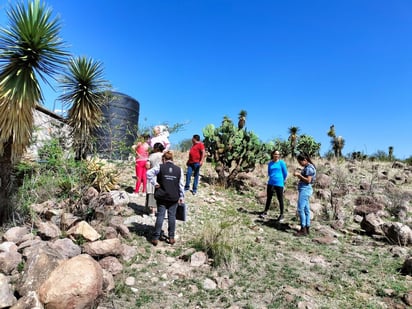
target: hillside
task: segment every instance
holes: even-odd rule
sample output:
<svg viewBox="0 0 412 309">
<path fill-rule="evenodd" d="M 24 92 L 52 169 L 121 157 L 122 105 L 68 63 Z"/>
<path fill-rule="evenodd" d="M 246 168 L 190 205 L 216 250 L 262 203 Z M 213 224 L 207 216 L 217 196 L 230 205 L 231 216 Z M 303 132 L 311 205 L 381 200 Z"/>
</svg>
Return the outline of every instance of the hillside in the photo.
<svg viewBox="0 0 412 309">
<path fill-rule="evenodd" d="M 212 183 L 216 175 L 209 163 L 202 167 L 200 188 L 197 196 L 188 195 L 186 200 L 189 210 L 189 221 L 178 223 L 176 244 L 171 246 L 163 242 L 156 248 L 148 244 L 151 230 L 144 225 L 137 225 L 133 244 L 141 249 L 138 257 L 116 279 L 119 283 L 116 292 L 109 297 L 112 308 L 183 308 L 396 308 L 406 308 L 412 304 L 412 278 L 399 273 L 406 258 L 412 254 L 411 246 L 389 244 L 385 237 L 368 233 L 360 225 L 363 216 L 353 214 L 368 206 L 385 204 L 385 208 L 376 213 L 385 221 L 403 221 L 411 227 L 411 169 L 404 166 L 393 168 L 391 163 L 351 162 L 334 162 L 320 161 L 316 163 L 318 168 L 319 182 L 312 199 L 312 207 L 315 213 L 310 237 L 297 238 L 293 234 L 299 227 L 295 212 L 297 195 L 295 180 L 290 177 L 286 191 L 286 214 L 284 223 L 274 221 L 278 214 L 276 202 L 267 219 L 263 220 L 256 215 L 263 209 L 266 175 L 266 166 L 261 166 L 250 175 L 243 175 L 244 186 L 241 193 L 217 187 Z M 211 258 L 203 262 L 204 255 L 194 249 L 202 237 L 219 246 L 229 258 L 225 266 L 213 267 Z M 395 218 L 387 209 L 407 207 L 405 216 L 398 212 L 403 219 Z M 133 187 L 130 177 L 133 173 L 131 168 L 125 175 L 124 187 Z M 297 162 L 286 160 L 290 172 L 299 166 Z M 182 166 L 186 158 L 185 154 L 178 156 L 175 161 Z M 143 198 L 134 196 L 136 205 L 140 206 L 144 204 Z M 360 197 L 374 197 L 368 203 Z M 134 284 L 129 286 L 126 282 L 134 277 Z M 330 218 L 335 208 L 337 220 Z M 330 192 L 334 194 L 332 207 Z"/>
<path fill-rule="evenodd" d="M 143 197 L 134 193 L 134 161 L 115 163 L 120 176 L 119 189 L 110 193 L 117 202 L 109 203 L 107 193 L 90 190 L 77 201 L 47 202 L 32 205 L 33 212 L 44 221 L 26 224 L 29 231 L 19 240 L 8 231 L 3 236 L 3 252 L 0 258 L 2 272 L 10 275 L 1 277 L 0 283 L 15 288 L 14 296 L 21 296 L 18 304 L 4 296 L 0 300 L 1 307 L 33 308 L 35 302 L 39 306 L 37 291 L 51 271 L 64 261 L 73 260 L 75 256 L 93 256 L 104 270 L 104 293 L 91 308 L 364 308 L 409 308 L 412 304 L 412 238 L 411 225 L 412 177 L 411 168 L 399 162 L 343 162 L 316 160 L 318 176 L 311 202 L 313 217 L 310 236 L 304 237 L 293 236 L 299 227 L 296 211 L 297 190 L 296 181 L 291 175 L 288 179 L 285 194 L 286 219 L 281 223 L 277 222 L 278 210 L 275 200 L 268 217 L 262 220 L 258 215 L 265 205 L 266 165 L 260 166 L 252 173 L 239 175 L 237 190 L 216 186 L 216 174 L 209 162 L 201 168 L 200 192 L 195 196 L 189 194 L 185 197 L 189 212 L 187 222 L 178 221 L 176 243 L 173 247 L 162 240 L 156 248 L 149 243 L 156 218 L 145 214 Z M 94 204 L 94 216 L 88 219 L 95 237 L 73 230 L 78 218 L 68 213 L 69 209 L 74 213 L 83 207 L 88 212 Z M 175 153 L 175 162 L 183 167 L 188 153 Z M 299 166 L 294 160 L 286 159 L 290 175 Z M 70 283 L 71 275 L 57 278 L 55 285 Z M 54 308 L 67 308 L 61 300 Z M 25 257 L 17 260 L 15 251 Z M 109 242 L 113 253 L 107 253 Z M 43 298 L 48 296 L 43 287 Z M 97 204 L 92 203 L 94 193 Z M 81 262 L 77 268 L 85 267 Z"/>
</svg>

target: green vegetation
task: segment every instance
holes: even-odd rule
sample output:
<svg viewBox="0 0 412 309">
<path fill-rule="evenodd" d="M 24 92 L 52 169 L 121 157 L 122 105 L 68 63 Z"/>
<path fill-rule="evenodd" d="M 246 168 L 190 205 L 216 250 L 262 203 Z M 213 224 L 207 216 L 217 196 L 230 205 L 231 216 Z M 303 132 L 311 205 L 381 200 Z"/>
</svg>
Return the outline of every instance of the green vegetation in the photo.
<svg viewBox="0 0 412 309">
<path fill-rule="evenodd" d="M 327 134 L 330 138 L 331 136 L 331 144 L 334 154 L 336 158 L 340 158 L 344 155 L 342 155 L 342 150 L 344 147 L 345 143 L 345 139 L 341 136 L 336 136 L 334 125 L 331 125 L 329 130 Z"/>
<path fill-rule="evenodd" d="M 208 153 L 208 158 L 213 164 L 218 175 L 218 182 L 222 185 L 227 187 L 235 185 L 235 179 L 240 172 L 249 172 L 254 170 L 256 164 L 263 163 L 270 159 L 269 153 L 271 149 L 267 145 L 263 144 L 255 134 L 244 129 L 240 129 L 234 125 L 231 119 L 225 116 L 220 127 L 216 128 L 211 124 L 203 129 L 204 143 Z"/>
<path fill-rule="evenodd" d="M 67 122 L 72 129 L 71 137 L 73 142 L 73 146 L 76 151 L 76 160 L 86 159 L 86 155 L 91 152 L 93 143 L 93 136 L 95 131 L 102 124 L 102 106 L 107 100 L 107 92 L 110 88 L 107 81 L 103 79 L 103 67 L 101 63 L 90 58 L 82 57 L 78 57 L 70 60 L 68 67 L 68 71 L 61 80 L 61 88 L 63 93 L 59 98 L 68 108 L 68 118 Z"/>
<path fill-rule="evenodd" d="M 250 173 L 268 161 L 270 151 L 278 147 L 286 157 L 300 151 L 315 156 L 319 155 L 320 144 L 311 137 L 300 133 L 298 127 L 289 127 L 289 141 L 276 140 L 268 144 L 262 143 L 254 133 L 246 129 L 246 111 L 241 110 L 237 126 L 226 115 L 219 127 L 208 125 L 203 131 L 210 161 L 217 175 L 219 186 L 213 186 L 213 178 L 210 182 L 209 196 L 194 200 L 191 208 L 193 220 L 180 230 L 188 239 L 179 243 L 164 254 L 173 261 L 175 257 L 184 255 L 187 246 L 206 253 L 211 262 L 189 274 L 167 275 L 160 261 L 160 253 L 154 252 L 146 240 L 138 234 L 127 240 L 130 244 L 145 249 L 132 262 L 144 264 L 145 268 L 125 270 L 123 275 L 133 274 L 141 280 L 139 290 L 135 292 L 118 278 L 114 291 L 107 299 L 120 298 L 129 302 L 124 308 L 156 307 L 162 302 L 173 307 L 226 308 L 235 305 L 244 308 L 285 308 L 310 307 L 314 304 L 320 308 L 383 308 L 402 304 L 403 294 L 410 290 L 410 282 L 398 272 L 403 261 L 390 252 L 390 248 L 366 236 L 345 229 L 330 245 L 313 241 L 322 235 L 320 229 L 313 228 L 310 237 L 294 238 L 295 206 L 287 203 L 287 225 L 266 221 L 251 220 L 262 207 L 256 200 L 255 193 L 262 188 L 248 187 L 249 193 L 235 191 L 241 181 L 238 176 L 241 172 Z M 84 190 L 93 187 L 100 191 L 109 191 L 118 185 L 118 170 L 125 171 L 121 163 L 111 163 L 94 158 L 85 161 L 85 155 L 91 148 L 90 134 L 99 124 L 101 103 L 107 86 L 102 77 L 101 64 L 89 58 L 75 58 L 70 61 L 68 74 L 63 79 L 63 88 L 68 91 L 60 98 L 71 106 L 69 114 L 70 123 L 73 127 L 74 152 L 63 148 L 61 139 L 53 138 L 39 149 L 40 162 L 28 162 L 19 160 L 31 140 L 33 129 L 33 110 L 42 100 L 39 78 L 46 79 L 64 71 L 63 66 L 69 57 L 59 36 L 60 27 L 47 8 L 35 0 L 26 8 L 20 4 L 9 11 L 10 29 L 0 29 L 0 103 L 0 224 L 13 217 L 14 223 L 32 222 L 36 219 L 31 206 L 45 202 L 67 202 L 67 210 L 85 219 L 91 219 L 92 208 L 76 209 Z M 347 208 L 353 213 L 353 205 L 336 201 L 338 196 L 347 194 L 351 188 L 347 184 L 351 177 L 338 167 L 331 171 L 332 182 L 324 216 L 315 219 L 321 227 L 327 227 Z M 386 187 L 385 196 L 391 201 L 387 209 L 394 218 L 398 218 L 410 196 Z M 333 125 L 327 135 L 332 137 L 333 157 L 341 158 L 345 140 L 336 136 Z M 392 147 L 388 147 L 388 154 L 381 150 L 368 159 L 389 163 L 394 160 Z M 226 279 L 228 284 L 209 291 L 203 288 L 204 280 Z M 378 178 L 377 173 L 364 177 L 371 185 L 364 195 L 371 195 Z M 363 161 L 367 159 L 361 152 L 353 152 L 352 159 Z M 287 190 L 295 189 L 293 181 L 288 179 Z M 86 239 L 79 238 L 76 243 L 83 244 Z M 24 264 L 18 264 L 18 271 L 22 271 Z M 404 161 L 412 165 L 412 157 Z M 178 123 L 171 131 L 181 128 Z M 169 296 L 174 302 L 169 305 Z"/>
<path fill-rule="evenodd" d="M 9 28 L 0 28 L 0 60 L 2 64 L 0 68 L 0 161 L 0 225 L 10 218 L 13 206 L 10 202 L 10 198 L 13 191 L 12 172 L 14 163 L 19 159 L 29 144 L 33 128 L 33 110 L 43 99 L 39 81 L 41 79 L 47 82 L 47 78 L 52 78 L 62 71 L 64 65 L 67 61 L 68 54 L 65 49 L 65 43 L 59 38 L 60 26 L 58 19 L 52 19 L 51 12 L 47 7 L 38 0 L 34 0 L 26 7 L 20 3 L 8 10 Z"/>
</svg>

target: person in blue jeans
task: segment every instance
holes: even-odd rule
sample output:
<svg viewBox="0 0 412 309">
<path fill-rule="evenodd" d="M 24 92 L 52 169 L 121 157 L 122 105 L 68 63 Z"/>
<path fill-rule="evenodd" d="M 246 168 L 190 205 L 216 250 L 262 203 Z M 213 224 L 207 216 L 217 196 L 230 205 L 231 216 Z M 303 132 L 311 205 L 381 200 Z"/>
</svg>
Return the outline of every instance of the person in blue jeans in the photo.
<svg viewBox="0 0 412 309">
<path fill-rule="evenodd" d="M 298 185 L 298 205 L 297 209 L 300 219 L 301 229 L 295 233 L 295 236 L 305 236 L 309 234 L 310 222 L 310 198 L 313 192 L 312 185 L 316 178 L 316 167 L 312 162 L 309 156 L 305 154 L 299 154 L 297 157 L 298 163 L 304 168 L 300 171 L 295 171 L 294 174 L 299 180 Z"/>
<path fill-rule="evenodd" d="M 196 134 L 192 138 L 192 146 L 189 152 L 189 158 L 186 165 L 187 165 L 186 181 L 184 190 L 187 191 L 190 189 L 191 177 L 193 172 L 194 179 L 192 189 L 191 191 L 193 195 L 196 195 L 198 186 L 200 169 L 204 162 L 205 158 L 205 148 L 204 144 L 200 140 L 200 136 Z"/>
</svg>

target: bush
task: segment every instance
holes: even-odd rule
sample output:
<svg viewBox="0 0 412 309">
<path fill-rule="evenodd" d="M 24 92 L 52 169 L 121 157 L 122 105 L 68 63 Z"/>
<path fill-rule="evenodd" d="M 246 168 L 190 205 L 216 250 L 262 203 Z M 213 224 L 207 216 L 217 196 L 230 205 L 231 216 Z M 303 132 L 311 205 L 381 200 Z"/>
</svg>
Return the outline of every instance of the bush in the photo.
<svg viewBox="0 0 412 309">
<path fill-rule="evenodd" d="M 196 249 L 206 252 L 211 259 L 213 259 L 213 266 L 217 267 L 220 266 L 225 266 L 231 268 L 235 260 L 236 254 L 239 248 L 237 238 L 233 237 L 233 235 L 237 235 L 238 223 L 238 219 L 234 218 L 232 221 L 228 220 L 219 221 L 215 219 L 206 222 L 199 231 L 199 234 L 193 244 Z"/>
</svg>

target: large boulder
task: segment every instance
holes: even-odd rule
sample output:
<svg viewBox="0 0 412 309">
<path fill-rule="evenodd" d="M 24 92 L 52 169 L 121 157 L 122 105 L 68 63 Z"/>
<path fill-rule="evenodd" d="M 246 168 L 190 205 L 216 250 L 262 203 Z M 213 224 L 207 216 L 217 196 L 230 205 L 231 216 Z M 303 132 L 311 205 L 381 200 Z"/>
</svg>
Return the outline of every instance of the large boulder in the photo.
<svg viewBox="0 0 412 309">
<path fill-rule="evenodd" d="M 40 301 L 44 304 L 45 308 L 52 309 L 75 309 L 91 308 L 98 297 L 102 294 L 103 282 L 103 271 L 99 263 L 88 255 L 83 254 L 72 258 L 63 262 L 56 268 L 53 271 L 44 283 L 40 287 L 38 292 Z"/>
</svg>

